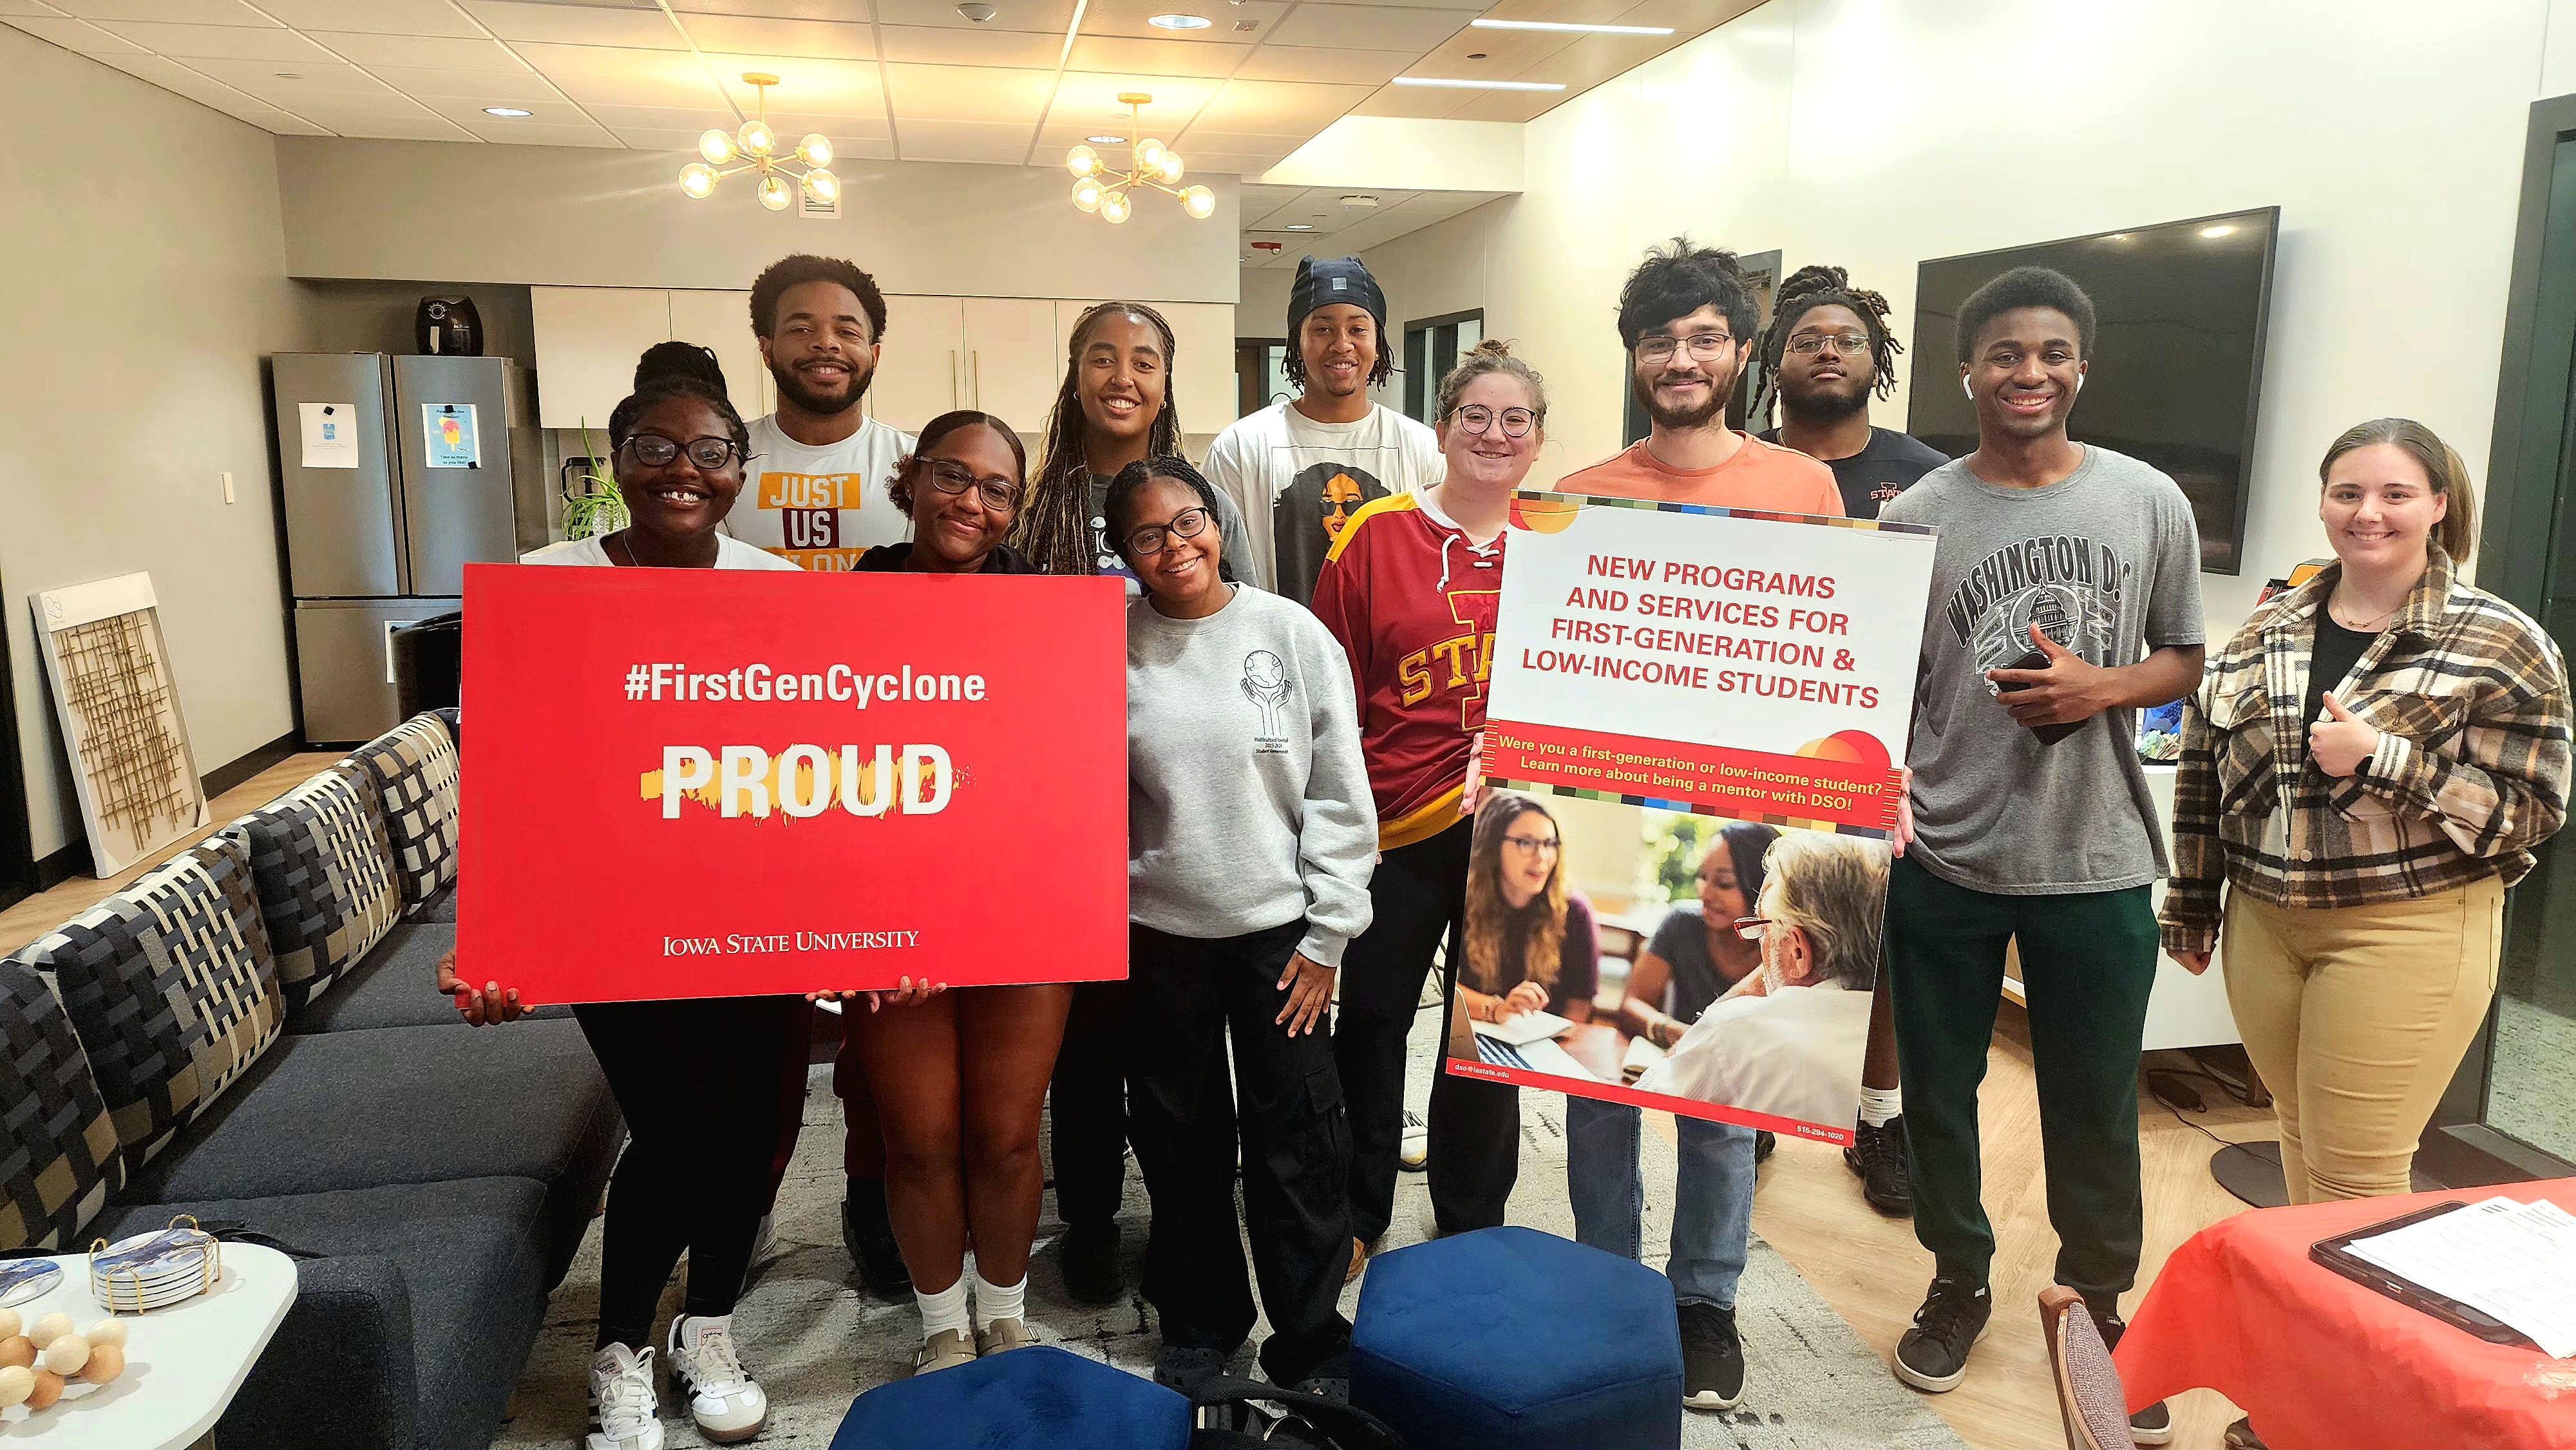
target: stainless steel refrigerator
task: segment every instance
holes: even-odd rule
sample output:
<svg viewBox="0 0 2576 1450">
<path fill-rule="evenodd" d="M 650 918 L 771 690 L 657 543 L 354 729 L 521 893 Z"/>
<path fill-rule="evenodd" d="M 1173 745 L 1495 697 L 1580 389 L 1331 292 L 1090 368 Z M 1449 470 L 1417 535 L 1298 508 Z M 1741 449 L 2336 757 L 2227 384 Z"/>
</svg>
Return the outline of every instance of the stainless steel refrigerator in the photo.
<svg viewBox="0 0 2576 1450">
<path fill-rule="evenodd" d="M 342 354 L 278 354 L 271 359 L 276 433 L 294 610 L 293 629 L 304 737 L 314 743 L 365 740 L 398 722 L 391 636 L 397 627 L 458 609 L 464 564 L 508 561 L 548 542 L 550 505 L 530 372 L 509 358 Z"/>
</svg>

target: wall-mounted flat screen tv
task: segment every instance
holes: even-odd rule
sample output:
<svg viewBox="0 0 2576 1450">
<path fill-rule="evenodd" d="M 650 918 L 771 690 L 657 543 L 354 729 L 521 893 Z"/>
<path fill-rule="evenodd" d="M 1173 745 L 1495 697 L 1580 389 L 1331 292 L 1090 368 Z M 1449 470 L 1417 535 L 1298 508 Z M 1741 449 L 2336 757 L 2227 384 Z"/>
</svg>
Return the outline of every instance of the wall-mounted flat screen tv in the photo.
<svg viewBox="0 0 2576 1450">
<path fill-rule="evenodd" d="M 2279 211 L 2271 207 L 1924 262 L 1918 268 L 1908 431 L 1955 458 L 1976 449 L 1974 408 L 1958 384 L 1956 318 L 1974 289 L 2002 272 L 2024 265 L 2046 266 L 2075 279 L 2096 304 L 2097 336 L 2084 391 L 2070 418 L 2070 436 L 2140 458 L 2176 479 L 2196 512 L 2203 570 L 2234 575 L 2240 564 Z"/>
</svg>

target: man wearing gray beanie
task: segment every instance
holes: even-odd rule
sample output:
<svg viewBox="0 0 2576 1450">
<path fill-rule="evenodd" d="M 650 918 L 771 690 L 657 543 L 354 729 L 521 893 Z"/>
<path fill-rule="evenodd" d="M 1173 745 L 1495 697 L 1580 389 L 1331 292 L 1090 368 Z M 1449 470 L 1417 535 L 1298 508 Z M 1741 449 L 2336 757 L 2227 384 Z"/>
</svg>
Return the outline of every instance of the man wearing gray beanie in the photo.
<svg viewBox="0 0 2576 1450">
<path fill-rule="evenodd" d="M 1301 395 L 1241 418 L 1219 435 L 1207 459 L 1206 477 L 1235 500 L 1243 513 L 1259 586 L 1307 604 L 1326 555 L 1352 516 L 1367 501 L 1438 481 L 1445 468 L 1435 434 L 1425 425 L 1370 400 L 1368 389 L 1392 377 L 1392 359 L 1384 344 L 1387 305 L 1379 285 L 1358 258 L 1307 258 L 1301 259 L 1289 302 L 1287 375 Z"/>
</svg>

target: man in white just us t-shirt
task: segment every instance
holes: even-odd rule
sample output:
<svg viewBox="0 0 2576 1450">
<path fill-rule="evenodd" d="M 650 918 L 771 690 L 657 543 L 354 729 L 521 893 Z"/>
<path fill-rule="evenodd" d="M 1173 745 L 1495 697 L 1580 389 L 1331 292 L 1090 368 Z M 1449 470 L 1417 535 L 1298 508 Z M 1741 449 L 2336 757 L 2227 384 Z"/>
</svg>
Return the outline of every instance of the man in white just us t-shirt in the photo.
<svg viewBox="0 0 2576 1450">
<path fill-rule="evenodd" d="M 726 521 L 733 536 L 812 571 L 851 569 L 869 547 L 905 540 L 909 525 L 885 489 L 897 462 L 914 448 L 915 438 L 862 413 L 861 404 L 877 363 L 886 317 L 885 301 L 871 276 L 847 261 L 800 254 L 784 258 L 764 270 L 751 290 L 752 325 L 777 390 L 777 411 L 749 423 L 752 459 L 746 466 L 746 487 Z"/>
<path fill-rule="evenodd" d="M 1247 415 L 1224 429 L 1211 447 L 1205 472 L 1210 482 L 1233 498 L 1241 510 L 1260 587 L 1308 604 L 1324 559 L 1352 517 L 1365 502 L 1439 481 L 1446 469 L 1436 436 L 1427 425 L 1369 400 L 1368 388 L 1392 376 L 1392 359 L 1383 346 L 1386 304 L 1377 282 L 1356 257 L 1321 259 L 1301 258 L 1288 309 L 1289 377 L 1303 388 L 1300 397 Z"/>
</svg>

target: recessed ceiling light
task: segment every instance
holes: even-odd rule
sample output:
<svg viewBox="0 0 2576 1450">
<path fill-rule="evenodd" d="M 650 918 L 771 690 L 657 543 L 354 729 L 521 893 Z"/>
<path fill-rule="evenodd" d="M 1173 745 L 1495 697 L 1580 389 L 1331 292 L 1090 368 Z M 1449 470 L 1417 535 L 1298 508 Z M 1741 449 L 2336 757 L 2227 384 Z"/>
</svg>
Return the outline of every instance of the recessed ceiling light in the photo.
<svg viewBox="0 0 2576 1450">
<path fill-rule="evenodd" d="M 532 112 L 526 109 L 504 106 L 483 107 L 485 113 L 494 117 L 509 118 L 522 118 L 531 116 Z"/>
<path fill-rule="evenodd" d="M 1295 232 L 1307 232 L 1315 230 L 1314 226 L 1309 223 L 1286 224 L 1284 230 Z"/>
<path fill-rule="evenodd" d="M 1470 22 L 1472 27 L 1488 29 L 1661 36 L 1674 34 L 1671 27 L 1640 26 L 1478 18 Z"/>
<path fill-rule="evenodd" d="M 1340 197 L 1340 203 L 1344 208 L 1364 209 L 1377 207 L 1380 203 L 1377 196 L 1365 194 L 1351 194 Z"/>
<path fill-rule="evenodd" d="M 1149 17 L 1147 23 L 1158 28 L 1173 30 L 1193 30 L 1209 28 L 1213 22 L 1204 17 L 1182 13 L 1168 13 Z"/>
<path fill-rule="evenodd" d="M 1400 86 L 1539 91 L 1560 91 L 1566 88 L 1563 83 L 1553 83 L 1457 78 L 1395 77 L 1393 83 Z"/>
<path fill-rule="evenodd" d="M 1090 135 L 1084 139 L 1090 144 L 1097 145 L 1112 145 L 1123 144 L 1126 139 L 1123 135 L 1109 134 Z"/>
<path fill-rule="evenodd" d="M 2204 238 L 2213 239 L 2221 238 L 2232 234 L 2238 230 L 2234 225 L 2226 224 L 2220 224 L 2202 228 L 2198 234 Z"/>
</svg>

